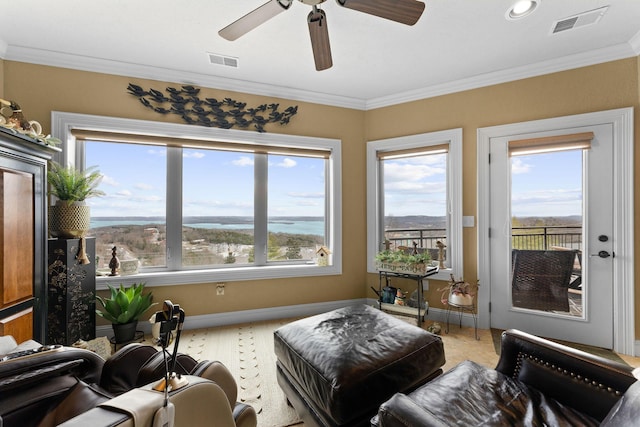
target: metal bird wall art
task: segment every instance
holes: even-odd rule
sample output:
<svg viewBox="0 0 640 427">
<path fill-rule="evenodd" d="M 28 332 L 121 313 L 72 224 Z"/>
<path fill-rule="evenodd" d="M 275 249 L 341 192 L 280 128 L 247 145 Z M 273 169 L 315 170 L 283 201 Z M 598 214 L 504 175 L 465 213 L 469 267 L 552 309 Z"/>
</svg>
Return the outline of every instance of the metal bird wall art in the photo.
<svg viewBox="0 0 640 427">
<path fill-rule="evenodd" d="M 141 86 L 130 83 L 126 89 L 129 93 L 137 97 L 142 104 L 160 114 L 177 114 L 188 124 L 228 129 L 235 127 L 246 129 L 252 128 L 259 132 L 266 132 L 265 127 L 268 123 L 277 123 L 285 126 L 297 112 L 298 106 L 290 106 L 283 111 L 279 111 L 279 104 L 275 103 L 261 105 L 248 109 L 246 103 L 227 98 L 220 100 L 213 98 L 207 98 L 203 100 L 198 97 L 200 89 L 184 84 L 180 89 L 168 87 L 164 93 L 155 89 L 144 90 Z"/>
</svg>

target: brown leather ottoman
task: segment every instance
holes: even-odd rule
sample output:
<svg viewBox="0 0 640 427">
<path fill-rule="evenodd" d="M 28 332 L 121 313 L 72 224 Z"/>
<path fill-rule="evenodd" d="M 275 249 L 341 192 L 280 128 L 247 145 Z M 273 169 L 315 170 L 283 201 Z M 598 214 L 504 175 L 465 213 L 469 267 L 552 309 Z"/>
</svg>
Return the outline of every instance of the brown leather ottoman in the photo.
<svg viewBox="0 0 640 427">
<path fill-rule="evenodd" d="M 381 404 L 397 392 L 411 390 L 442 373 L 441 367 L 445 362 L 443 345 L 440 337 L 369 306 L 360 305 L 344 308 L 292 322 L 275 331 L 274 336 L 278 383 L 306 426 L 367 426 Z"/>
</svg>

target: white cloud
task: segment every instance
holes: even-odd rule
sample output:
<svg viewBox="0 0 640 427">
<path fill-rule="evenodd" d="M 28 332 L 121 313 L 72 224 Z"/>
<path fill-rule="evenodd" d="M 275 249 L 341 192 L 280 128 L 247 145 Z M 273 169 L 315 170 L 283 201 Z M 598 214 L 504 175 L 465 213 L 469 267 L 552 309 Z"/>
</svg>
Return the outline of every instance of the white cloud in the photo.
<svg viewBox="0 0 640 427">
<path fill-rule="evenodd" d="M 166 150 L 158 149 L 149 149 L 148 151 L 147 149 L 147 153 L 154 156 L 166 157 Z"/>
<path fill-rule="evenodd" d="M 106 185 L 115 187 L 119 186 L 119 183 L 113 177 L 106 175 L 103 174 L 103 177 L 101 183 Z"/>
<path fill-rule="evenodd" d="M 151 190 L 154 188 L 151 184 L 143 183 L 138 183 L 133 186 L 137 189 L 143 190 L 146 191 Z"/>
<path fill-rule="evenodd" d="M 298 198 L 324 198 L 324 193 L 319 193 L 321 192 L 315 193 L 302 193 L 290 192 L 286 194 L 291 197 Z"/>
<path fill-rule="evenodd" d="M 528 164 L 523 162 L 521 158 L 515 157 L 513 159 L 512 157 L 511 168 L 512 174 L 520 174 L 529 173 L 532 169 L 531 165 Z"/>
<path fill-rule="evenodd" d="M 244 167 L 247 166 L 252 166 L 254 165 L 254 161 L 250 158 L 245 156 L 243 156 L 238 159 L 231 162 L 233 165 L 238 166 Z"/>
<path fill-rule="evenodd" d="M 198 151 L 194 152 L 183 152 L 183 157 L 186 158 L 192 158 L 199 159 L 205 157 L 205 153 Z"/>
<path fill-rule="evenodd" d="M 393 182 L 416 182 L 424 180 L 426 178 L 440 175 L 444 176 L 446 172 L 446 168 L 444 167 L 422 164 L 389 162 L 384 164 L 384 176 L 385 184 Z"/>
<path fill-rule="evenodd" d="M 294 160 L 289 158 L 284 158 L 281 163 L 276 164 L 276 166 L 286 168 L 291 168 L 296 166 L 297 164 L 298 163 Z"/>
</svg>

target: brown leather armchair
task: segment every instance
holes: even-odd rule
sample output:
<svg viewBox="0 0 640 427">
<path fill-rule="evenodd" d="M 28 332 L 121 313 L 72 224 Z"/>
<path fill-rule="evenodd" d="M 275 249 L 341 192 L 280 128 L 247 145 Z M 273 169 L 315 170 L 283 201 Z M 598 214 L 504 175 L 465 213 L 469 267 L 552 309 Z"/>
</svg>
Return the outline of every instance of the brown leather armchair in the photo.
<svg viewBox="0 0 640 427">
<path fill-rule="evenodd" d="M 398 393 L 381 406 L 378 414 L 371 422 L 373 426 L 386 427 L 410 426 L 414 427 L 459 425 L 470 426 L 530 425 L 535 426 L 640 426 L 640 384 L 636 379 L 639 370 L 515 330 L 509 330 L 502 334 L 500 359 L 495 369 L 486 368 L 469 361 L 463 362 L 442 375 L 407 394 Z"/>
<path fill-rule="evenodd" d="M 122 349 L 105 362 L 101 357 L 90 351 L 71 347 L 59 347 L 16 358 L 0 361 L 0 426 L 43 427 L 62 425 L 69 426 L 127 426 L 150 425 L 155 413 L 164 403 L 164 393 L 153 390 L 153 385 L 164 376 L 164 355 L 153 347 L 139 344 L 132 344 Z M 192 426 L 213 425 L 224 427 L 255 427 L 257 423 L 256 414 L 251 406 L 236 402 L 237 390 L 235 381 L 226 367 L 219 362 L 202 361 L 198 363 L 188 355 L 178 355 L 175 371 L 187 378 L 187 385 L 170 393 L 170 400 L 175 406 L 176 425 Z"/>
</svg>

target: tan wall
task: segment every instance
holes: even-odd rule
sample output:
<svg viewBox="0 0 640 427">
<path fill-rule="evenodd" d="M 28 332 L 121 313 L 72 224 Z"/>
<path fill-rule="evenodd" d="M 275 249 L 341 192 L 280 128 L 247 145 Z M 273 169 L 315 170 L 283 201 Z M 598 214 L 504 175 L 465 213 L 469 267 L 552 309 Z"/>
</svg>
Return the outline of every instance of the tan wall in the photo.
<svg viewBox="0 0 640 427">
<path fill-rule="evenodd" d="M 346 255 L 343 265 L 343 276 L 331 276 L 245 281 L 227 283 L 224 296 L 215 296 L 215 284 L 210 284 L 152 288 L 155 302 L 169 299 L 181 305 L 188 315 L 195 315 L 358 298 L 363 298 L 366 272 L 363 244 L 365 240 L 365 195 L 364 190 L 365 162 L 363 139 L 364 112 L 360 111 L 216 90 L 203 90 L 200 96 L 219 98 L 228 97 L 254 105 L 270 102 L 279 102 L 282 106 L 299 105 L 298 113 L 287 126 L 269 126 L 267 132 L 342 139 L 343 181 L 343 251 Z M 125 90 L 130 82 L 146 88 L 162 89 L 176 84 L 49 67 L 5 61 L 6 97 L 18 101 L 28 119 L 41 121 L 45 133 L 50 132 L 50 111 L 59 111 L 152 120 L 171 120 L 179 123 L 177 116 L 162 116 L 142 106 L 138 100 Z"/>
<path fill-rule="evenodd" d="M 0 98 L 4 98 L 4 60 L 0 59 Z"/>
<path fill-rule="evenodd" d="M 462 92 L 374 110 L 367 113 L 365 125 L 365 136 L 367 140 L 373 140 L 454 128 L 463 128 L 463 214 L 477 217 L 477 163 L 477 128 L 628 107 L 635 107 L 635 141 L 640 140 L 639 59 L 632 58 L 603 64 Z M 467 281 L 473 282 L 478 279 L 477 256 L 477 230 L 473 228 L 464 228 L 464 276 Z M 636 317 L 635 324 L 636 336 L 640 338 L 640 276 L 636 275 Z M 439 293 L 431 291 L 429 301 L 432 306 L 440 308 Z M 638 200 L 635 196 L 635 228 L 640 231 Z M 368 283 L 377 286 L 377 276 L 369 274 Z M 636 196 L 640 190 L 638 173 L 635 177 Z M 639 164 L 640 150 L 635 150 L 636 171 Z M 438 288 L 444 283 L 433 281 L 431 289 Z M 640 232 L 636 232 L 636 248 L 640 240 Z M 636 250 L 636 261 L 640 254 Z"/>
<path fill-rule="evenodd" d="M 636 141 L 640 135 L 640 73 L 640 58 L 632 58 L 584 68 L 382 108 L 366 112 L 209 89 L 203 91 L 205 95 L 218 98 L 227 96 L 253 104 L 276 101 L 283 105 L 299 105 L 299 112 L 288 126 L 267 128 L 268 132 L 335 138 L 343 140 L 343 276 L 234 282 L 227 285 L 224 297 L 215 297 L 215 284 L 190 285 L 152 288 L 157 302 L 168 298 L 181 305 L 189 315 L 195 315 L 375 296 L 369 287 L 377 285 L 377 276 L 366 272 L 366 206 L 365 141 L 461 127 L 463 131 L 463 185 L 464 191 L 463 214 L 477 217 L 476 182 L 476 129 L 482 127 L 634 106 Z M 137 100 L 125 91 L 128 83 L 160 89 L 174 84 L 4 61 L 4 97 L 18 101 L 29 118 L 41 122 L 46 132 L 50 132 L 50 114 L 52 110 L 152 120 L 178 119 L 159 115 L 141 106 Z M 477 229 L 464 228 L 465 279 L 472 281 L 477 278 Z M 440 306 L 436 289 L 442 283 L 432 282 L 429 302 L 434 306 Z M 636 334 L 640 338 L 640 297 L 636 297 Z M 635 175 L 636 194 L 640 189 L 639 174 Z M 636 295 L 640 295 L 640 277 L 636 282 Z M 639 223 L 638 218 L 638 197 L 636 197 L 636 227 Z M 636 165 L 640 153 L 636 150 Z M 639 231 L 635 242 L 640 241 Z"/>
</svg>

